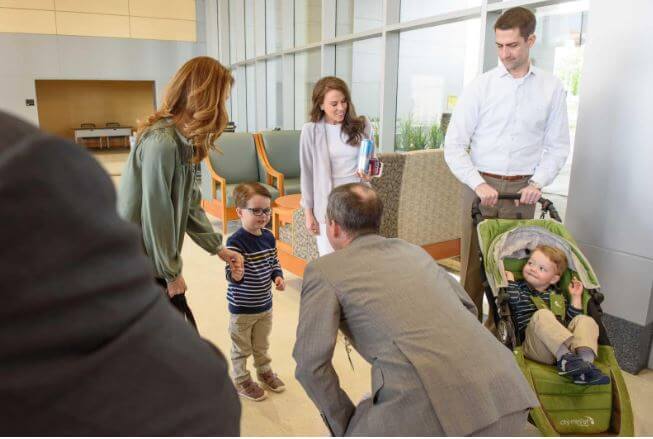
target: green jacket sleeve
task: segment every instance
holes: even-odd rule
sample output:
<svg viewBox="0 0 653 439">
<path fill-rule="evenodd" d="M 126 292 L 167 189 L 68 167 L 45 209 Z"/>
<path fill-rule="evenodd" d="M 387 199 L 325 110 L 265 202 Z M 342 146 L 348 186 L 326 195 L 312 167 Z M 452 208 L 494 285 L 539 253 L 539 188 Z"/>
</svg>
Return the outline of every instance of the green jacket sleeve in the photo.
<svg viewBox="0 0 653 439">
<path fill-rule="evenodd" d="M 182 260 L 178 250 L 177 236 L 174 220 L 174 208 L 172 200 L 172 183 L 178 154 L 176 142 L 170 137 L 161 133 L 151 133 L 140 145 L 141 152 L 142 182 L 142 207 L 141 218 L 143 239 L 146 251 L 153 263 L 156 275 L 170 281 L 178 277 L 182 270 Z"/>
<path fill-rule="evenodd" d="M 211 254 L 216 254 L 222 247 L 222 235 L 214 230 L 204 211 L 201 206 L 201 193 L 196 181 L 194 179 L 186 231 L 193 241 Z"/>
</svg>

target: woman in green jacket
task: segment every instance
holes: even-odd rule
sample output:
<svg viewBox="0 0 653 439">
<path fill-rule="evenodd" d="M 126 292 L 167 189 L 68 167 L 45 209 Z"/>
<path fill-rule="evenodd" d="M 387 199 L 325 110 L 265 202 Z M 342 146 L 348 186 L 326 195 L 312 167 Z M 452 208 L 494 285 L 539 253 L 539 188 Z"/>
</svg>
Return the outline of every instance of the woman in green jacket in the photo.
<svg viewBox="0 0 653 439">
<path fill-rule="evenodd" d="M 228 119 L 225 102 L 229 96 L 233 78 L 229 70 L 210 57 L 197 57 L 183 64 L 168 85 L 161 107 L 139 127 L 135 146 L 131 151 L 121 181 L 118 197 L 118 210 L 122 217 L 141 227 L 143 246 L 153 265 L 156 279 L 165 289 L 173 305 L 179 309 L 195 327 L 195 322 L 184 295 L 187 288 L 182 273 L 181 251 L 185 233 L 209 253 L 216 254 L 234 267 L 243 265 L 242 255 L 223 247 L 221 234 L 214 231 L 200 204 L 200 193 L 195 177 L 199 164 L 226 126 Z"/>
</svg>

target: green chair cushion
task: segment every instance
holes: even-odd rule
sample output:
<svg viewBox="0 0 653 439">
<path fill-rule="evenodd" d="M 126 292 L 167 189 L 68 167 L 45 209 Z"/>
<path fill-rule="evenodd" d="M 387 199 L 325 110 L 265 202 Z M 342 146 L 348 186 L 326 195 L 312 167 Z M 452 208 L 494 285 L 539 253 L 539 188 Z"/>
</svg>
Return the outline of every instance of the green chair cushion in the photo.
<svg viewBox="0 0 653 439">
<path fill-rule="evenodd" d="M 217 139 L 216 143 L 221 153 L 217 151 L 210 151 L 209 156 L 211 164 L 214 169 L 220 176 L 225 178 L 228 184 L 234 184 L 251 181 L 259 181 L 258 157 L 256 151 L 254 138 L 251 133 L 224 133 Z"/>
<path fill-rule="evenodd" d="M 286 179 L 295 178 L 299 178 L 300 174 L 299 145 L 300 135 L 300 131 L 294 130 L 285 130 L 283 131 L 271 131 L 263 132 L 262 135 L 268 159 L 272 168 L 282 173 Z"/>
<path fill-rule="evenodd" d="M 289 179 L 284 179 L 284 187 L 285 195 L 289 195 L 296 194 L 301 192 L 300 179 L 301 178 L 291 178 Z"/>
<path fill-rule="evenodd" d="M 227 207 L 234 207 L 233 192 L 234 188 L 241 183 L 237 183 L 233 184 L 226 184 L 227 198 Z M 273 186 L 261 183 L 263 186 L 267 188 L 272 196 L 272 200 L 275 200 L 279 195 L 279 191 Z M 218 189 L 216 192 L 216 198 L 221 202 L 221 193 Z"/>
</svg>

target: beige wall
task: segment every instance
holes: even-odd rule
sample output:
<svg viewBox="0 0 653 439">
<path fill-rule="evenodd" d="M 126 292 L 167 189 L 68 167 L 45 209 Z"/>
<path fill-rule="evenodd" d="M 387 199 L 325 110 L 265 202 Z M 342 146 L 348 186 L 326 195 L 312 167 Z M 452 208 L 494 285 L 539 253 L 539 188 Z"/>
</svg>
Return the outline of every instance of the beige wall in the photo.
<svg viewBox="0 0 653 439">
<path fill-rule="evenodd" d="M 154 112 L 154 81 L 115 81 L 93 80 L 36 80 L 36 92 L 38 103 L 38 114 L 40 128 L 49 133 L 72 139 L 74 135 L 73 129 L 79 127 L 81 123 L 93 123 L 98 127 L 103 127 L 108 122 L 118 122 L 122 126 L 137 127 L 137 120 L 142 120 Z"/>
<path fill-rule="evenodd" d="M 21 0 L 0 0 L 0 32 L 70 35 L 184 41 L 197 42 L 196 27 L 196 0 Z"/>
</svg>

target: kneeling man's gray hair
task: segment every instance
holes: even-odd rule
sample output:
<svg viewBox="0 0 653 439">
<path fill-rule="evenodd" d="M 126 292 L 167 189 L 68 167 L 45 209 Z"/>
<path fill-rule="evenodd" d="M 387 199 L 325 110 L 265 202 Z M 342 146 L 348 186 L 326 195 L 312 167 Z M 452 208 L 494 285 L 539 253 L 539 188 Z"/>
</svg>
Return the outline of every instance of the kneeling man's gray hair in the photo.
<svg viewBox="0 0 653 439">
<path fill-rule="evenodd" d="M 372 233 L 379 233 L 383 211 L 383 204 L 375 190 L 368 186 L 360 183 L 351 183 L 334 188 L 331 192 L 328 199 L 327 214 L 328 221 L 335 221 L 345 232 L 351 236 L 355 236 Z"/>
</svg>

